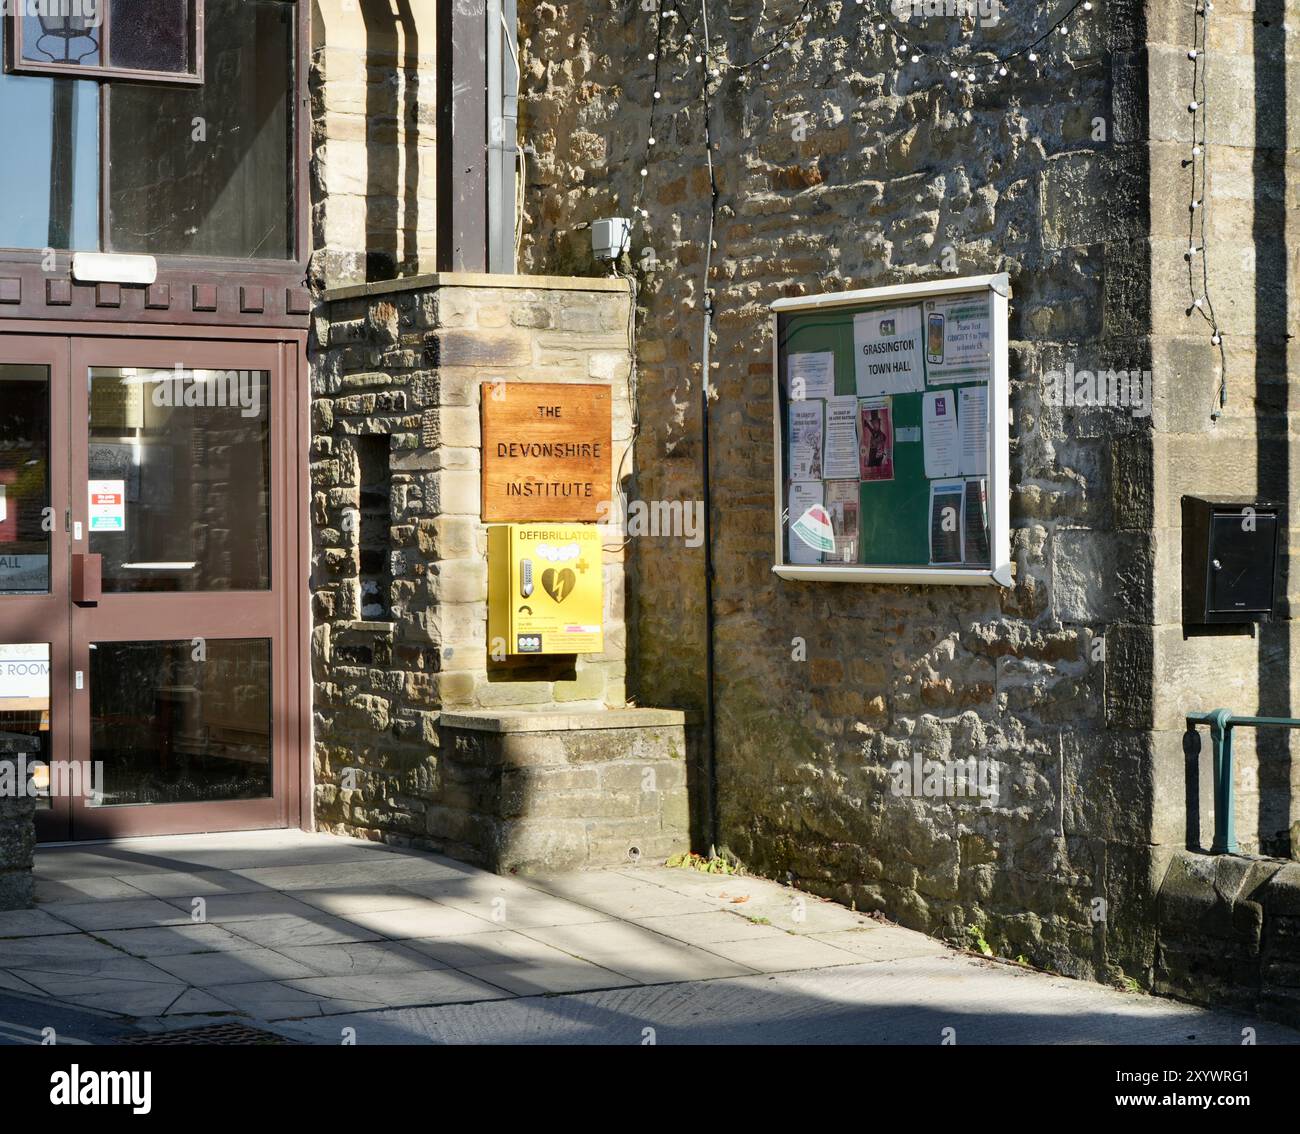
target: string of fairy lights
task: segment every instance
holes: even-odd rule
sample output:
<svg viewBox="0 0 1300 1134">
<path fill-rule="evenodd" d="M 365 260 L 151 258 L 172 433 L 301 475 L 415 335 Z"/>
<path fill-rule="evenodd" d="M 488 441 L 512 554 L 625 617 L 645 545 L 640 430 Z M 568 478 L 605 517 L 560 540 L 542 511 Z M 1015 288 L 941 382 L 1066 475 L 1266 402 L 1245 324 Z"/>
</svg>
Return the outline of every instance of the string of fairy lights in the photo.
<svg viewBox="0 0 1300 1134">
<path fill-rule="evenodd" d="M 770 71 L 777 56 L 791 50 L 809 29 L 816 14 L 813 0 L 802 0 L 796 12 L 771 34 L 769 45 L 752 58 L 735 62 L 718 55 L 694 39 L 694 20 L 686 23 L 679 0 L 657 0 L 655 11 L 654 46 L 647 56 L 654 66 L 650 121 L 636 202 L 644 200 L 644 185 L 657 142 L 656 127 L 663 94 L 663 64 L 665 57 L 665 33 L 671 25 L 681 25 L 680 41 L 668 48 L 674 56 L 693 59 L 702 68 L 702 80 L 706 96 L 727 75 L 741 75 L 755 70 Z M 1078 16 L 1093 12 L 1093 0 L 1071 0 L 1031 39 L 1010 51 L 966 56 L 921 44 L 901 25 L 887 2 L 875 23 L 876 32 L 892 35 L 894 52 L 900 61 L 934 66 L 952 80 L 975 82 L 985 73 L 998 78 L 1009 76 L 1011 64 L 1022 58 L 1032 64 L 1038 63 L 1042 52 L 1050 47 L 1053 36 L 1066 37 Z M 700 0 L 698 16 L 707 38 L 708 0 Z M 637 217 L 645 217 L 646 211 L 638 206 L 633 209 Z M 759 31 L 753 37 L 758 42 L 770 38 Z M 857 6 L 865 6 L 868 0 L 856 0 Z"/>
<path fill-rule="evenodd" d="M 1217 421 L 1227 403 L 1227 370 L 1226 351 L 1210 293 L 1208 258 L 1206 247 L 1208 167 L 1207 140 L 1207 86 L 1209 19 L 1213 6 L 1212 0 L 1200 0 L 1196 5 L 1193 46 L 1187 53 L 1192 65 L 1191 98 L 1187 108 L 1192 117 L 1192 137 L 1190 155 L 1185 163 L 1189 170 L 1191 190 L 1188 245 L 1185 255 L 1191 304 L 1187 314 L 1199 313 L 1211 330 L 1211 343 L 1219 350 L 1220 380 L 1216 404 L 1211 413 L 1211 419 Z"/>
<path fill-rule="evenodd" d="M 709 0 L 700 0 L 692 19 L 682 12 L 682 0 L 655 0 L 654 48 L 647 54 L 654 66 L 649 128 L 632 205 L 634 233 L 650 218 L 644 201 L 656 147 L 667 59 L 686 64 L 679 78 L 689 79 L 691 61 L 699 68 L 705 150 L 710 196 L 708 235 L 704 251 L 703 307 L 708 328 L 712 314 L 711 267 L 719 194 L 713 159 L 713 94 L 724 79 L 771 71 L 809 31 L 820 10 L 813 0 L 802 0 L 794 13 L 769 32 L 755 31 L 752 42 L 768 44 L 749 59 L 734 62 L 714 49 L 709 37 Z M 923 43 L 896 13 L 895 5 L 885 0 L 870 21 L 877 33 L 888 39 L 896 59 L 898 78 L 907 65 L 936 72 L 939 80 L 930 87 L 965 86 L 1004 79 L 1028 65 L 1036 71 L 1048 65 L 1048 53 L 1068 44 L 1070 32 L 1094 12 L 1094 0 L 1067 0 L 1045 23 L 1034 25 L 1024 43 L 1004 51 L 939 47 Z M 1189 161 L 1192 191 L 1189 213 L 1188 279 L 1192 302 L 1187 314 L 1199 313 L 1210 328 L 1212 345 L 1219 350 L 1221 375 L 1214 420 L 1226 405 L 1227 373 L 1223 336 L 1211 301 L 1206 247 L 1208 173 L 1206 155 L 1208 24 L 1214 0 L 1196 0 L 1194 43 L 1188 54 L 1193 66 L 1192 95 L 1188 108 L 1192 116 L 1192 141 Z M 912 73 L 913 90 L 927 83 L 923 76 Z M 709 389 L 706 329 L 704 388 Z M 869 0 L 855 0 L 856 6 L 866 8 Z"/>
</svg>

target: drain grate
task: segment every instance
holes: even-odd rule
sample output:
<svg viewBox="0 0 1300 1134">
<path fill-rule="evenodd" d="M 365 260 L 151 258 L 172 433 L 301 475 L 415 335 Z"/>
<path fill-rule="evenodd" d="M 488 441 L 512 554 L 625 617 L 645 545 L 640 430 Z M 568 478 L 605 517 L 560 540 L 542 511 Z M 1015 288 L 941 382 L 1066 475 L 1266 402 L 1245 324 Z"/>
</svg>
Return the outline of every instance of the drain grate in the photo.
<svg viewBox="0 0 1300 1134">
<path fill-rule="evenodd" d="M 295 1041 L 276 1034 L 238 1023 L 224 1023 L 196 1028 L 132 1036 L 121 1040 L 121 1044 L 136 1045 L 207 1045 L 236 1046 L 297 1045 Z"/>
</svg>

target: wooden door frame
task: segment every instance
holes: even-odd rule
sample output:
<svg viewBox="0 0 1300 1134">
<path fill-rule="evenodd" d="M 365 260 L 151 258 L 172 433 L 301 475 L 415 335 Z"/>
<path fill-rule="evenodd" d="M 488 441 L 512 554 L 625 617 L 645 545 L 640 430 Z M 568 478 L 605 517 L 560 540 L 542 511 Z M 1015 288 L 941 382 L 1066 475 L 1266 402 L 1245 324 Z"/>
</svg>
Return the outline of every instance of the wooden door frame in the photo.
<svg viewBox="0 0 1300 1134">
<path fill-rule="evenodd" d="M 38 339 L 50 345 L 39 359 L 14 358 L 42 365 L 45 355 L 64 360 L 52 372 L 52 413 L 56 372 L 70 384 L 62 391 L 65 419 L 50 426 L 54 436 L 71 421 L 73 360 L 87 343 L 120 344 L 106 351 L 110 355 L 127 347 L 127 339 L 140 344 L 139 355 L 180 345 L 192 355 L 195 342 L 216 340 L 234 347 L 260 347 L 281 377 L 281 392 L 272 391 L 272 450 L 280 455 L 279 472 L 273 456 L 271 490 L 281 507 L 272 542 L 282 553 L 272 559 L 273 577 L 281 592 L 277 610 L 274 595 L 268 597 L 276 621 L 272 648 L 283 651 L 271 701 L 281 706 L 274 718 L 273 762 L 285 779 L 276 789 L 273 821 L 206 825 L 211 812 L 198 813 L 194 822 L 178 824 L 186 830 L 234 830 L 270 826 L 313 828 L 311 771 L 312 725 L 309 642 L 310 625 L 309 449 L 309 387 L 305 332 L 286 329 L 36 320 L 6 320 L 0 327 L 0 357 L 8 358 L 7 342 L 20 340 L 29 347 Z M 76 659 L 71 656 L 73 615 L 67 587 L 71 536 L 64 532 L 51 548 L 63 586 L 56 592 L 52 563 L 51 597 L 33 596 L 34 603 L 44 603 L 51 613 L 60 602 L 67 603 L 65 660 L 67 681 L 55 682 L 52 647 L 51 727 L 57 702 L 56 684 L 63 699 L 63 733 L 67 759 L 73 759 L 71 678 Z M 62 471 L 64 498 L 75 517 L 85 510 L 73 489 L 71 458 Z M 81 838 L 117 837 L 140 833 L 128 823 L 101 834 L 82 834 Z M 171 807 L 230 808 L 232 804 L 167 805 Z M 166 833 L 173 824 L 149 825 L 149 833 Z M 71 820 L 72 801 L 63 804 Z"/>
</svg>

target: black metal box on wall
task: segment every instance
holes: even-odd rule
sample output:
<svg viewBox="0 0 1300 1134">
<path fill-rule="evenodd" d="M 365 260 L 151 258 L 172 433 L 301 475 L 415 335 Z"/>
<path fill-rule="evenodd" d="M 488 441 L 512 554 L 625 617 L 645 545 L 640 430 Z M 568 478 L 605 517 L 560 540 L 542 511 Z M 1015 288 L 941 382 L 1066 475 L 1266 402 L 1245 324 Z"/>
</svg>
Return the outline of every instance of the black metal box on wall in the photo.
<svg viewBox="0 0 1300 1134">
<path fill-rule="evenodd" d="M 1193 625 L 1264 622 L 1272 619 L 1275 607 L 1283 507 L 1276 503 L 1232 497 L 1182 497 L 1183 623 Z"/>
</svg>

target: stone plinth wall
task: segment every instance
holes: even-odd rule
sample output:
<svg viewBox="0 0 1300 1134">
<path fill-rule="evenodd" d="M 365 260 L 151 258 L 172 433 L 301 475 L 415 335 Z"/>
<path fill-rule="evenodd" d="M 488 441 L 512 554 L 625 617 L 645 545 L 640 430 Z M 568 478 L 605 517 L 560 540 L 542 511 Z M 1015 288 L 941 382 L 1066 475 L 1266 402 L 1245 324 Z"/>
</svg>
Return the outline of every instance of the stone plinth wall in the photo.
<svg viewBox="0 0 1300 1134">
<path fill-rule="evenodd" d="M 1158 903 L 1158 940 L 1153 990 L 1199 1003 L 1229 1005 L 1247 1013 L 1258 1013 L 1293 1024 L 1300 1024 L 1300 865 L 1242 856 L 1209 856 L 1181 850 L 1174 855 L 1160 888 Z"/>
<path fill-rule="evenodd" d="M 448 836 L 439 821 L 457 794 L 440 759 L 442 710 L 493 711 L 508 708 L 594 712 L 626 706 L 623 539 L 617 525 L 604 526 L 605 652 L 598 654 L 497 664 L 489 659 L 487 637 L 487 529 L 480 519 L 480 394 L 485 382 L 608 383 L 613 402 L 613 468 L 630 477 L 632 460 L 621 461 L 631 438 L 629 292 L 621 281 L 451 275 L 327 291 L 313 334 L 312 456 L 314 748 L 317 822 L 328 829 L 437 846 Z"/>
<path fill-rule="evenodd" d="M 534 873 L 655 862 L 689 848 L 685 729 L 683 712 L 631 709 L 593 714 L 527 713 L 480 714 L 444 713 L 442 721 L 441 800 L 429 813 L 429 829 L 450 854 L 500 872 Z"/>
<path fill-rule="evenodd" d="M 34 798 L 29 796 L 0 797 L 0 911 L 27 907 L 32 904 L 34 891 L 32 870 L 35 844 L 34 817 Z"/>
</svg>

